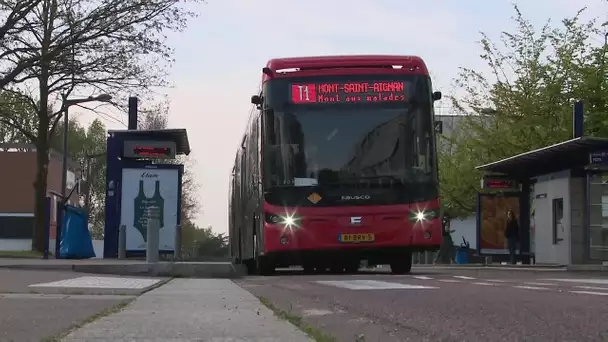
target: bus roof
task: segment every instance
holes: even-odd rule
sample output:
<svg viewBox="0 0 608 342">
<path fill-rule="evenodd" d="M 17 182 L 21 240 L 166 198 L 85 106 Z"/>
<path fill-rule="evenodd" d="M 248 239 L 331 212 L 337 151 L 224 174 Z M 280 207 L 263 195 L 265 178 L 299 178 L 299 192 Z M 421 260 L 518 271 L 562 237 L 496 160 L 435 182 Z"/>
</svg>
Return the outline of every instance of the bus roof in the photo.
<svg viewBox="0 0 608 342">
<path fill-rule="evenodd" d="M 280 58 L 270 59 L 265 67 L 269 69 L 276 75 L 277 72 L 296 73 L 302 71 L 315 71 L 323 74 L 324 69 L 354 68 L 365 69 L 391 68 L 396 69 L 405 69 L 421 74 L 428 75 L 428 70 L 423 60 L 417 56 L 376 55 L 352 55 L 348 56 L 320 56 L 300 57 Z M 274 77 L 265 74 L 264 75 L 264 81 Z"/>
</svg>

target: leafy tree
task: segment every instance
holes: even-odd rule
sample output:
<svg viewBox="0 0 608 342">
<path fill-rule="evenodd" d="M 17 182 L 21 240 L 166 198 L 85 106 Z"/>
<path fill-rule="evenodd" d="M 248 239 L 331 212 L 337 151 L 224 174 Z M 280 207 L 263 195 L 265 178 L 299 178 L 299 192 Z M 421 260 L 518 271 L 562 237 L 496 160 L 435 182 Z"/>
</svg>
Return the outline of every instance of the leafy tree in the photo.
<svg viewBox="0 0 608 342">
<path fill-rule="evenodd" d="M 585 118 L 586 134 L 607 136 L 608 132 L 608 121 L 604 118 L 608 108 L 608 71 L 606 67 L 608 47 L 595 45 L 600 36 L 602 43 L 604 34 L 596 20 L 581 22 L 580 15 L 585 9 L 578 11 L 573 17 L 562 20 L 559 27 L 552 26 L 549 22 L 537 31 L 523 15 L 515 5 L 516 32 L 503 32 L 500 45 L 496 44 L 487 35 L 482 34 L 481 44 L 482 50 L 480 57 L 490 68 L 492 74 L 486 75 L 471 69 L 462 68 L 455 85 L 465 92 L 464 96 L 452 97 L 454 108 L 461 114 L 467 116 L 456 133 L 439 153 L 442 194 L 448 208 L 461 216 L 475 212 L 475 195 L 479 188 L 481 174 L 473 169 L 477 166 L 572 138 L 572 103 L 580 99 L 585 101 L 586 113 Z"/>
<path fill-rule="evenodd" d="M 89 217 L 92 227 L 91 232 L 94 239 L 99 239 L 103 238 L 104 225 L 105 221 L 105 179 L 106 161 L 105 157 L 106 147 L 106 127 L 100 120 L 96 119 L 86 129 L 75 119 L 71 119 L 69 123 L 68 132 L 68 154 L 70 159 L 79 165 L 83 174 L 89 185 L 87 191 L 81 195 L 81 199 L 84 205 L 89 211 Z M 51 138 L 51 147 L 56 150 L 63 152 L 63 123 L 59 123 L 57 132 Z"/>
<path fill-rule="evenodd" d="M 200 209 L 196 196 L 198 185 L 191 170 L 194 165 L 193 160 L 185 156 L 179 156 L 174 160 L 156 160 L 155 163 L 185 164 L 184 173 L 182 177 L 181 217 L 182 241 L 182 246 L 184 250 L 192 250 L 192 244 L 196 239 L 197 235 L 196 231 L 198 228 L 193 222 Z M 138 126 L 141 129 L 166 129 L 168 126 L 168 114 L 169 106 L 168 102 L 162 102 L 151 107 L 142 109 Z"/>
<path fill-rule="evenodd" d="M 106 155 L 107 131 L 105 125 L 99 120 L 94 120 L 89 126 L 86 133 L 87 139 L 87 153 L 84 168 L 87 172 L 88 191 L 84 195 L 84 205 L 88 208 L 92 227 L 91 231 L 93 238 L 99 239 L 103 238 L 105 222 L 105 206 L 106 184 Z"/>
<path fill-rule="evenodd" d="M 37 114 L 37 126 L 35 130 L 26 132 L 35 143 L 37 154 L 37 167 L 35 187 L 35 210 L 36 224 L 33 247 L 39 251 L 43 250 L 45 222 L 44 218 L 48 168 L 48 151 L 51 139 L 65 104 L 64 100 L 71 96 L 86 96 L 96 91 L 112 95 L 117 102 L 131 94 L 148 95 L 152 88 L 166 85 L 167 67 L 172 61 L 172 49 L 166 45 L 165 32 L 182 30 L 193 15 L 184 5 L 198 0 L 181 1 L 169 0 L 108 0 L 104 1 L 82 0 L 10 0 L 0 2 L 0 17 L 7 20 L 0 28 L 0 56 L 3 62 L 0 66 L 0 87 L 7 91 L 35 89 L 27 94 L 29 109 Z M 62 101 L 56 112 L 52 110 L 51 105 L 57 101 Z M 13 113 L 2 112 L 0 117 L 9 118 Z M 21 131 L 25 132 L 25 127 L 20 127 Z"/>
<path fill-rule="evenodd" d="M 222 233 L 217 234 L 213 232 L 212 227 L 210 226 L 206 228 L 202 228 L 194 227 L 194 229 L 188 232 L 192 233 L 192 238 L 185 243 L 183 250 L 183 257 L 189 259 L 195 259 L 201 257 L 226 257 L 229 255 L 228 236 Z"/>
</svg>

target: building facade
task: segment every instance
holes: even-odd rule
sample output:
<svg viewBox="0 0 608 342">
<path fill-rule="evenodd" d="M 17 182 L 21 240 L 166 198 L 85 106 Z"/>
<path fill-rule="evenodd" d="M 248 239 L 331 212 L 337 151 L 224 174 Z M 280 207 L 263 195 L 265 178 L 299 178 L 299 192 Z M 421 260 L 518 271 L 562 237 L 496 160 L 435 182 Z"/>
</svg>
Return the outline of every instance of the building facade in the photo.
<svg viewBox="0 0 608 342">
<path fill-rule="evenodd" d="M 0 144 L 0 166 L 0 186 L 6 196 L 0 196 L 0 250 L 29 250 L 31 246 L 31 240 L 33 235 L 35 182 L 37 165 L 36 151 L 34 145 L 24 144 Z M 55 239 L 57 222 L 57 214 L 61 201 L 61 188 L 62 154 L 55 151 L 50 151 L 47 181 L 47 197 L 51 198 L 51 218 L 50 240 Z M 76 185 L 80 172 L 79 167 L 70 161 L 67 177 L 67 192 L 76 187 L 68 203 L 74 205 L 78 205 L 80 194 Z"/>
</svg>

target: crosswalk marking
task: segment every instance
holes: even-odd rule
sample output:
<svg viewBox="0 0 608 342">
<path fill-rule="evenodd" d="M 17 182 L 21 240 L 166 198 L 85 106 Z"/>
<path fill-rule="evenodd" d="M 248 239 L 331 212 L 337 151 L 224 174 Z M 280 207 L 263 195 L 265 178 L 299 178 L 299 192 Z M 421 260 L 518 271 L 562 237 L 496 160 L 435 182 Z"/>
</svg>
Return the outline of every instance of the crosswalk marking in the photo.
<svg viewBox="0 0 608 342">
<path fill-rule="evenodd" d="M 508 282 L 504 280 L 494 279 L 487 279 L 489 280 L 484 280 L 488 282 L 503 283 Z"/>
<path fill-rule="evenodd" d="M 541 279 L 544 280 L 550 281 L 565 282 L 586 284 L 607 285 L 608 285 L 608 279 L 577 279 L 566 278 L 562 279 Z"/>
<path fill-rule="evenodd" d="M 476 279 L 477 278 L 465 276 L 452 276 L 455 278 L 463 279 L 472 280 Z"/>
<path fill-rule="evenodd" d="M 331 286 L 353 290 L 377 290 L 400 289 L 437 289 L 437 287 L 429 286 L 415 285 L 391 282 L 378 281 L 374 280 L 346 280 L 342 281 L 316 281 L 318 284 Z"/>
<path fill-rule="evenodd" d="M 443 282 L 452 283 L 458 283 L 462 282 L 460 280 L 450 279 L 440 279 L 439 281 Z"/>
<path fill-rule="evenodd" d="M 496 283 L 484 282 L 473 282 L 472 284 L 477 285 L 490 286 L 494 286 L 498 285 Z"/>
<path fill-rule="evenodd" d="M 608 287 L 604 287 L 590 286 L 575 286 L 573 287 L 582 289 L 591 290 L 595 290 L 608 291 Z"/>
<path fill-rule="evenodd" d="M 433 278 L 425 276 L 413 276 L 413 278 L 423 280 L 429 280 L 433 279 Z"/>
<path fill-rule="evenodd" d="M 597 295 L 604 296 L 608 296 L 608 292 L 604 292 L 586 291 L 568 291 L 571 293 L 582 294 Z"/>
<path fill-rule="evenodd" d="M 515 286 L 513 287 L 522 289 L 537 290 L 550 290 L 550 289 L 545 287 L 529 286 Z"/>
<path fill-rule="evenodd" d="M 556 286 L 558 285 L 554 283 L 550 283 L 534 282 L 525 282 L 524 284 L 528 285 L 541 286 Z"/>
</svg>

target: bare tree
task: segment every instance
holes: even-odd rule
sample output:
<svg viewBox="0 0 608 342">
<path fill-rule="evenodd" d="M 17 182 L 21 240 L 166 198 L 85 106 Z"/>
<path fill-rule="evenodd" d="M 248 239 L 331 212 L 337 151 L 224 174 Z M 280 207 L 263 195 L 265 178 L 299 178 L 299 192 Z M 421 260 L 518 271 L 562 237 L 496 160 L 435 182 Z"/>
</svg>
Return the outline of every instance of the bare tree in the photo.
<svg viewBox="0 0 608 342">
<path fill-rule="evenodd" d="M 187 3 L 195 3 L 203 0 L 43 0 L 34 2 L 15 0 L 12 5 L 0 1 L 0 12 L 9 12 L 7 17 L 18 24 L 5 24 L 9 28 L 0 47 L 0 55 L 3 61 L 7 61 L 0 84 L 7 91 L 25 92 L 30 98 L 29 104 L 37 114 L 36 132 L 29 132 L 37 148 L 37 169 L 35 187 L 35 206 L 36 226 L 33 247 L 41 251 L 44 244 L 44 219 L 47 184 L 49 140 L 65 107 L 65 101 L 54 112 L 51 105 L 70 96 L 86 96 L 100 92 L 112 95 L 117 105 L 129 95 L 136 94 L 144 98 L 156 88 L 166 86 L 167 71 L 172 61 L 172 50 L 166 43 L 165 32 L 170 31 L 180 31 L 195 14 L 186 8 Z M 0 113 L 0 120 L 7 119 L 12 113 Z M 24 7 L 22 2 L 30 5 Z"/>
<path fill-rule="evenodd" d="M 16 50 L 14 39 L 29 29 L 26 17 L 32 14 L 34 10 L 39 4 L 41 0 L 0 0 L 0 61 L 3 61 L 0 65 L 0 90 L 11 82 L 26 69 L 32 67 L 38 63 L 39 59 L 36 56 L 15 61 L 14 56 L 18 56 L 23 52 L 29 48 L 25 46 L 20 46 Z"/>
</svg>

